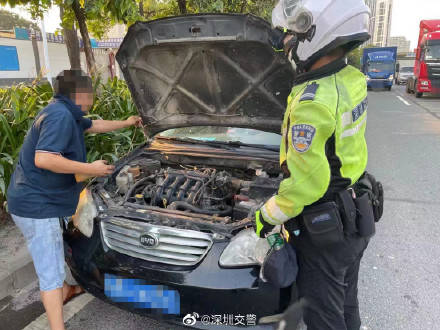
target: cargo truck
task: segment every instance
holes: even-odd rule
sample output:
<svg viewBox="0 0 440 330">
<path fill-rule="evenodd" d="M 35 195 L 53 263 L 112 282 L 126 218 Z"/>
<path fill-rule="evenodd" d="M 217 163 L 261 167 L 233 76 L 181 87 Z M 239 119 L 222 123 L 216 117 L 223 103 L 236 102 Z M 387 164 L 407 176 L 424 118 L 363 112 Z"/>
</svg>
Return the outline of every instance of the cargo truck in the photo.
<svg viewBox="0 0 440 330">
<path fill-rule="evenodd" d="M 429 93 L 440 94 L 440 20 L 422 20 L 420 23 L 420 27 L 418 43 L 416 51 L 416 58 L 414 68 L 414 75 L 408 79 L 406 93 L 415 93 L 416 97 L 419 98 L 423 96 L 423 93 Z"/>
<path fill-rule="evenodd" d="M 376 88 L 383 88 L 391 90 L 394 80 L 397 56 L 397 47 L 381 47 L 379 48 L 366 48 L 363 50 L 362 67 L 367 80 L 367 85 L 369 89 Z"/>
</svg>

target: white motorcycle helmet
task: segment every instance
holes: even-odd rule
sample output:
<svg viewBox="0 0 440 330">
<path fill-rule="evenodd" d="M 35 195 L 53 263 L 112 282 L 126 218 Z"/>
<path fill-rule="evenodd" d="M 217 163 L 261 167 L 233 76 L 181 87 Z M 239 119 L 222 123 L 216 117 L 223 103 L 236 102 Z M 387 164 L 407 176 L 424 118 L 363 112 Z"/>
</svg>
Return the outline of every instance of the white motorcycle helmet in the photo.
<svg viewBox="0 0 440 330">
<path fill-rule="evenodd" d="M 369 32 L 370 11 L 363 0 L 280 0 L 272 12 L 272 24 L 275 28 L 279 28 L 290 31 L 297 37 L 295 46 L 291 47 L 292 51 L 290 55 L 300 70 L 300 71 L 307 70 L 316 60 L 341 46 L 348 52 L 355 48 L 366 41 L 370 38 Z"/>
</svg>

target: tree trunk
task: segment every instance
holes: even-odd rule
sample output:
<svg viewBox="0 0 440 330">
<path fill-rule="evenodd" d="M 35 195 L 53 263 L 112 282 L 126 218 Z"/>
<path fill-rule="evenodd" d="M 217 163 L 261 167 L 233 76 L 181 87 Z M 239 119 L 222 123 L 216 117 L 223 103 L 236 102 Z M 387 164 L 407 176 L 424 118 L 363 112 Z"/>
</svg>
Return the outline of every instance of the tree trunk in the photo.
<svg viewBox="0 0 440 330">
<path fill-rule="evenodd" d="M 71 69 L 81 69 L 79 40 L 76 32 L 72 24 L 71 28 L 63 28 L 63 33 L 70 63 Z M 64 11 L 63 6 L 60 6 L 60 17 L 63 21 Z"/>
<path fill-rule="evenodd" d="M 88 71 L 91 76 L 95 75 L 96 71 L 96 65 L 94 55 L 92 50 L 91 43 L 86 23 L 86 19 L 84 9 L 80 5 L 78 0 L 74 0 L 72 4 L 72 8 L 74 12 L 83 41 L 86 60 Z"/>
<path fill-rule="evenodd" d="M 240 13 L 243 13 L 245 9 L 247 4 L 247 0 L 243 0 L 241 6 Z"/>
<path fill-rule="evenodd" d="M 185 0 L 177 0 L 179 8 L 180 14 L 182 14 L 182 15 L 187 13 L 187 9 L 186 5 L 187 1 Z"/>
<path fill-rule="evenodd" d="M 144 11 L 143 0 L 140 0 L 139 3 L 139 15 L 142 17 L 144 17 Z"/>
</svg>

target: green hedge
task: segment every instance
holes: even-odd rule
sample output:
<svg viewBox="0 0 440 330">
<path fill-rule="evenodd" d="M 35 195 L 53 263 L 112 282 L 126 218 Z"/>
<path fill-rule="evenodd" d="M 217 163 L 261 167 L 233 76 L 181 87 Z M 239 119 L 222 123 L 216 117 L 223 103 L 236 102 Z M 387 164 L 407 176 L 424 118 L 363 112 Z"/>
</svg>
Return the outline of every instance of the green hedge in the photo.
<svg viewBox="0 0 440 330">
<path fill-rule="evenodd" d="M 25 136 L 38 112 L 49 103 L 53 95 L 52 87 L 48 84 L 36 84 L 29 86 L 21 84 L 5 89 L 0 89 L 0 209 L 6 199 L 6 191 Z M 95 81 L 95 101 L 89 117 L 93 119 L 122 120 L 138 113 L 127 86 L 123 80 L 114 79 L 104 83 Z M 87 157 L 89 162 L 99 159 L 105 159 L 113 162 L 129 152 L 144 141 L 144 136 L 142 130 L 138 128 L 130 128 L 115 132 L 100 134 L 86 134 L 86 143 L 88 152 Z"/>
</svg>

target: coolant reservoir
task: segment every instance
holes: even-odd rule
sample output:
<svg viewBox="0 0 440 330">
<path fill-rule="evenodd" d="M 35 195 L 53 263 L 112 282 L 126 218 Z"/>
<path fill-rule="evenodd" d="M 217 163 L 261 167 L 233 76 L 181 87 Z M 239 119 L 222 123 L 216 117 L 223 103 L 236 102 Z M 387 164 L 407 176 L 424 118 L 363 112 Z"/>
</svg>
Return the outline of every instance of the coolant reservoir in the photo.
<svg viewBox="0 0 440 330">
<path fill-rule="evenodd" d="M 130 172 L 130 166 L 126 165 L 122 169 L 119 173 L 116 178 L 116 182 L 118 189 L 120 193 L 125 194 L 129 190 L 129 186 L 134 183 L 134 178 L 133 173 Z"/>
</svg>

